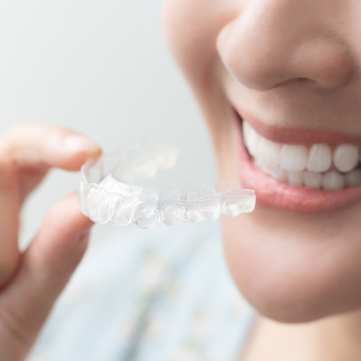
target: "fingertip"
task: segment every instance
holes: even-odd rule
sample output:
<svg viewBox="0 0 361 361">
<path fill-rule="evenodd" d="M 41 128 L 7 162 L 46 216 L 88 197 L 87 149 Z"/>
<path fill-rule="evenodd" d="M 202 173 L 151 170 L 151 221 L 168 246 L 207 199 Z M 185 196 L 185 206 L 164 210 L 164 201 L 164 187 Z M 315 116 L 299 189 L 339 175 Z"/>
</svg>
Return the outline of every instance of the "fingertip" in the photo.
<svg viewBox="0 0 361 361">
<path fill-rule="evenodd" d="M 72 154 L 73 162 L 69 163 L 69 166 L 72 168 L 69 170 L 79 170 L 82 164 L 89 158 L 94 158 L 100 156 L 102 152 L 101 148 L 93 141 L 87 137 L 81 134 L 74 133 L 66 136 L 63 141 L 66 150 Z"/>
<path fill-rule="evenodd" d="M 102 153 L 102 150 L 99 148 L 98 150 L 90 151 L 80 151 L 74 152 L 69 154 L 67 159 L 62 160 L 62 163 L 59 164 L 59 167 L 66 170 L 71 171 L 78 171 L 80 170 L 82 165 L 86 162 L 87 159 L 91 158 L 95 158 L 99 157 Z"/>
<path fill-rule="evenodd" d="M 93 141 L 86 137 L 80 134 L 71 134 L 67 136 L 66 136 L 64 140 L 64 144 L 66 148 L 70 151 L 75 152 L 85 152 L 90 156 L 96 156 L 100 149 L 98 145 Z"/>
<path fill-rule="evenodd" d="M 57 138 L 52 144 L 54 151 L 51 155 L 53 159 L 48 159 L 47 163 L 55 163 L 57 167 L 70 171 L 78 171 L 88 158 L 94 158 L 99 157 L 102 153 L 102 149 L 93 141 L 84 135 L 71 131 L 64 134 L 57 134 Z"/>
</svg>

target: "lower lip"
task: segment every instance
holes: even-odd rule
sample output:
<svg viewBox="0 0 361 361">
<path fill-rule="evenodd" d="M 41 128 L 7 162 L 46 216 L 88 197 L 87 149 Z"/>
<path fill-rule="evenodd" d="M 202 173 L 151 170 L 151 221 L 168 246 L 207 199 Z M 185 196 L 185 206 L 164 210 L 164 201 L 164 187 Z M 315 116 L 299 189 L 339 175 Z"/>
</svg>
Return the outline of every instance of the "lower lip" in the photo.
<svg viewBox="0 0 361 361">
<path fill-rule="evenodd" d="M 240 130 L 241 134 L 240 141 L 240 173 L 242 186 L 245 188 L 256 190 L 257 202 L 278 209 L 305 213 L 332 210 L 345 206 L 354 202 L 361 197 L 361 186 L 342 190 L 330 191 L 291 186 L 287 184 L 278 181 L 267 175 L 258 169 L 252 162 L 243 142 L 242 130 Z"/>
</svg>

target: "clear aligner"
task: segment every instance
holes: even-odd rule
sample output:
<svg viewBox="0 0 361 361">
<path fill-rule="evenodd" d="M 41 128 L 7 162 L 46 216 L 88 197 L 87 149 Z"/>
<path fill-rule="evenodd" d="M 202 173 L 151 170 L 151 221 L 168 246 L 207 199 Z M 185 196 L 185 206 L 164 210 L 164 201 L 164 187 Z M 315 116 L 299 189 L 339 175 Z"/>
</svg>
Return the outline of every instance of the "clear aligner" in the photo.
<svg viewBox="0 0 361 361">
<path fill-rule="evenodd" d="M 82 211 L 87 216 L 96 223 L 108 223 L 119 226 L 124 226 L 132 222 L 144 229 L 148 229 L 154 226 L 160 221 L 168 225 L 174 226 L 179 225 L 186 220 L 193 222 L 199 222 L 205 220 L 217 220 L 222 213 L 231 218 L 242 213 L 252 212 L 255 206 L 256 197 L 254 190 L 246 190 L 221 182 L 177 182 L 164 187 L 147 187 L 134 184 L 136 180 L 153 178 L 159 168 L 170 169 L 176 161 L 179 153 L 177 149 L 169 145 L 158 146 L 147 142 L 128 147 L 109 154 L 105 154 L 95 159 L 90 159 L 81 167 L 81 178 L 78 196 Z"/>
</svg>

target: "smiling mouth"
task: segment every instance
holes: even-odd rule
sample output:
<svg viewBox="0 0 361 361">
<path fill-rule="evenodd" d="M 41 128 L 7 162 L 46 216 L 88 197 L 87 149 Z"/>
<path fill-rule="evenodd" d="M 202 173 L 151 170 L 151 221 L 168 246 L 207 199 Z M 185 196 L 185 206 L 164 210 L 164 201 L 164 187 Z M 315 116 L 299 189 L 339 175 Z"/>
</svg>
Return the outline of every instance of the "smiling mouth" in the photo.
<svg viewBox="0 0 361 361">
<path fill-rule="evenodd" d="M 252 162 L 262 171 L 278 181 L 287 183 L 293 186 L 302 186 L 316 189 L 333 190 L 337 190 L 354 187 L 361 185 L 360 153 L 357 146 L 350 144 L 340 144 L 336 146 L 321 143 L 308 146 L 301 144 L 296 145 L 276 143 L 261 136 L 253 129 L 249 123 L 243 120 L 242 127 L 243 141 L 251 157 Z"/>
<path fill-rule="evenodd" d="M 327 142 L 327 131 L 322 133 L 303 130 L 291 132 L 273 128 L 265 130 L 265 128 L 261 123 L 245 114 L 235 111 L 238 122 L 240 126 L 241 140 L 240 153 L 241 167 L 240 171 L 242 186 L 255 189 L 258 202 L 277 208 L 300 212 L 310 212 L 336 209 L 351 203 L 361 197 L 361 175 L 360 150 L 354 138 L 330 133 L 330 143 Z M 303 144 L 298 141 L 303 138 L 307 140 L 308 144 Z M 310 140 L 322 139 L 322 143 L 317 141 L 310 144 Z M 285 139 L 285 143 L 278 141 Z"/>
</svg>

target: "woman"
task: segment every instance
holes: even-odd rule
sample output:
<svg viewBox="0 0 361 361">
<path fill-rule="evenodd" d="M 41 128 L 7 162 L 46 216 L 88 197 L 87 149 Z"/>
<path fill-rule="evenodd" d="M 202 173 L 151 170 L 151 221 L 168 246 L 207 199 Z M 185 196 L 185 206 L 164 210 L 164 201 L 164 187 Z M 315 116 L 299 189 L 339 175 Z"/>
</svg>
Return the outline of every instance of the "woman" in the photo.
<svg viewBox="0 0 361 361">
<path fill-rule="evenodd" d="M 169 46 L 190 83 L 203 111 L 213 138 L 222 180 L 256 190 L 258 203 L 255 211 L 250 215 L 224 220 L 224 245 L 229 268 L 238 287 L 260 314 L 242 360 L 360 360 L 361 346 L 359 341 L 361 293 L 359 288 L 361 272 L 358 212 L 360 208 L 360 178 L 358 157 L 361 129 L 358 119 L 359 110 L 361 49 L 359 42 L 361 8 L 356 1 L 322 0 L 318 1 L 264 0 L 170 0 L 165 2 L 164 22 Z M 100 148 L 70 131 L 34 125 L 21 125 L 10 132 L 1 142 L 1 214 L 2 230 L 0 318 L 0 349 L 8 351 L 8 359 L 20 360 L 35 338 L 53 303 L 79 261 L 85 249 L 90 222 L 79 213 L 74 196 L 70 196 L 54 207 L 31 246 L 23 256 L 19 255 L 16 245 L 18 212 L 22 201 L 50 167 L 77 170 L 87 157 L 99 154 Z"/>
</svg>

